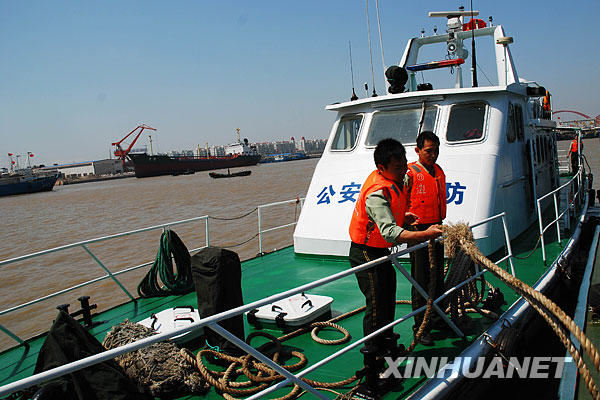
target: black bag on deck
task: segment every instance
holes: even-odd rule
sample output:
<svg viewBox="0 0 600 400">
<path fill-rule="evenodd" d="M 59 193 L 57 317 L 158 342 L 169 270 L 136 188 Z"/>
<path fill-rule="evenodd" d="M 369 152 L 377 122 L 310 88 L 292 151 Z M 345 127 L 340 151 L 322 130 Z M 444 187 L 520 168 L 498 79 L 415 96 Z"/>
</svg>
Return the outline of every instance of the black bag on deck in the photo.
<svg viewBox="0 0 600 400">
<path fill-rule="evenodd" d="M 191 267 L 198 303 L 198 311 L 201 318 L 204 318 L 243 305 L 243 301 L 241 285 L 241 263 L 239 257 L 235 252 L 217 247 L 207 247 L 191 257 Z M 208 343 L 212 346 L 218 346 L 221 351 L 238 353 L 237 347 L 209 328 L 204 328 L 205 336 Z M 242 340 L 245 340 L 243 320 L 243 315 L 239 315 L 220 322 L 221 326 Z"/>
<path fill-rule="evenodd" d="M 149 400 L 153 398 L 148 394 L 143 394 L 141 389 L 127 377 L 114 360 L 108 360 L 103 362 L 63 376 L 42 384 L 34 397 L 39 399 L 76 400 L 117 400 L 140 399 Z M 105 351 L 101 343 L 76 321 L 64 311 L 60 311 L 49 332 L 39 352 L 34 373 L 38 373 Z"/>
</svg>

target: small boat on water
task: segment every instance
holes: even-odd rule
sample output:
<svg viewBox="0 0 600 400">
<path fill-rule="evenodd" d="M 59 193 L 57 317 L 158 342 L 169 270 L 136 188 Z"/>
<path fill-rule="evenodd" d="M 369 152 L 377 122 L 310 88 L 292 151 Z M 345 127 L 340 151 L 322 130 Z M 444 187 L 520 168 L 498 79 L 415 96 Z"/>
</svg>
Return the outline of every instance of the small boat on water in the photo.
<svg viewBox="0 0 600 400">
<path fill-rule="evenodd" d="M 200 321 L 110 349 L 45 371 L 36 370 L 37 355 L 46 337 L 47 326 L 38 326 L 39 335 L 23 339 L 1 324 L 0 329 L 18 343 L 0 354 L 0 397 L 138 350 L 198 328 L 209 328 L 251 356 L 226 356 L 209 343 L 188 344 L 184 352 L 212 388 L 182 395 L 178 398 L 218 399 L 227 396 L 258 398 L 297 398 L 305 389 L 312 398 L 367 399 L 425 399 L 480 398 L 492 394 L 519 397 L 525 390 L 539 398 L 575 399 L 580 363 L 567 361 L 584 352 L 594 353 L 579 332 L 585 323 L 586 301 L 600 234 L 590 175 L 580 155 L 579 171 L 560 176 L 555 127 L 546 88 L 518 76 L 509 50 L 514 38 L 506 36 L 502 25 L 488 26 L 481 20 L 463 21 L 477 12 L 458 11 L 429 14 L 447 19 L 447 33 L 410 38 L 401 62 L 388 71 L 389 94 L 332 104 L 326 108 L 337 113 L 325 150 L 317 166 L 305 198 L 257 206 L 258 232 L 258 256 L 244 261 L 236 279 L 228 269 L 223 280 L 243 291 L 243 304 L 231 304 L 229 295 L 220 300 L 229 307 L 201 315 Z M 425 298 L 430 294 L 411 279 L 407 254 L 427 244 L 392 249 L 391 255 L 351 269 L 346 258 L 350 244 L 348 225 L 361 185 L 373 168 L 373 148 L 383 138 L 394 137 L 403 143 L 412 162 L 417 134 L 430 129 L 441 139 L 439 163 L 446 171 L 447 224 L 468 223 L 474 242 L 465 234 L 459 242 L 468 258 L 464 263 L 449 258 L 443 295 L 414 311 L 406 302 L 414 286 Z M 61 288 L 45 296 L 49 298 L 104 279 L 113 279 L 129 299 L 119 306 L 92 314 L 89 304 L 73 314 L 88 316 L 89 333 L 100 341 L 125 319 L 138 323 L 163 310 L 193 304 L 208 291 L 169 292 L 170 283 L 159 289 L 168 295 L 150 298 L 134 297 L 119 283 L 118 274 L 158 263 L 151 260 L 70 288 Z M 366 337 L 362 333 L 364 299 L 352 274 L 388 260 L 396 266 L 398 303 L 394 322 Z M 418 345 L 399 357 L 386 359 L 387 370 L 376 376 L 363 366 L 362 344 L 385 329 L 393 329 L 408 348 L 413 336 L 412 316 L 429 312 L 437 312 L 448 326 L 433 330 L 434 347 Z M 467 87 L 461 66 L 469 56 L 464 44 L 474 38 L 490 43 L 497 74 L 494 84 L 477 86 L 475 76 Z M 300 314 L 318 308 L 303 295 L 307 291 L 330 297 L 327 321 L 315 321 L 296 331 L 285 330 L 288 313 L 283 306 L 295 298 L 295 310 Z M 289 205 L 303 206 L 298 221 L 265 229 L 261 218 L 270 206 Z M 200 220 L 206 220 L 206 248 L 212 250 L 207 215 L 76 243 L 100 263 L 86 244 L 110 240 Z M 269 232 L 294 225 L 293 246 L 266 252 L 263 239 Z M 451 84 L 437 87 L 423 81 L 431 69 L 444 71 Z M 225 323 L 245 315 L 246 338 L 232 333 Z M 0 267 L 71 247 L 65 246 L 1 261 Z M 262 326 L 256 313 L 266 307 L 277 328 Z M 391 377 L 399 378 L 366 393 L 357 389 Z M 38 302 L 38 298 L 0 311 L 3 316 Z M 259 335 L 271 342 L 272 349 L 252 342 Z M 547 306 L 546 297 L 565 309 L 565 314 Z M 584 370 L 580 368 L 581 382 L 594 391 Z M 552 340 L 556 332 L 568 351 Z M 325 325 L 342 333 L 321 332 Z M 162 278 L 174 274 L 171 264 Z M 221 365 L 211 363 L 218 357 Z"/>
<path fill-rule="evenodd" d="M 247 176 L 251 175 L 251 171 L 249 170 L 238 171 L 233 173 L 232 174 L 228 168 L 227 174 L 215 172 L 210 172 L 209 175 L 212 178 L 218 179 L 221 178 L 227 178 L 236 177 Z"/>
<path fill-rule="evenodd" d="M 282 162 L 289 161 L 302 160 L 310 157 L 304 152 L 296 152 L 294 153 L 270 154 L 265 156 L 261 159 L 260 163 L 267 163 Z"/>
<path fill-rule="evenodd" d="M 40 192 L 45 191 L 51 191 L 60 175 L 58 172 L 46 171 L 45 172 L 37 171 L 29 168 L 27 169 L 23 169 L 8 173 L 2 173 L 0 176 L 0 196 L 5 196 Z"/>
</svg>

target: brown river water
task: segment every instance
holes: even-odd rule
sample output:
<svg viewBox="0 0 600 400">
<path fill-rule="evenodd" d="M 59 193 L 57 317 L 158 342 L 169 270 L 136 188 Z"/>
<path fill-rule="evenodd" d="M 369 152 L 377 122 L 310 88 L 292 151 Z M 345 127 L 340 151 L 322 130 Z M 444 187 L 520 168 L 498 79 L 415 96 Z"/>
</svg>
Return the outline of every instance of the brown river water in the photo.
<svg viewBox="0 0 600 400">
<path fill-rule="evenodd" d="M 168 176 L 138 179 L 134 178 L 55 187 L 51 192 L 14 196 L 0 197 L 0 215 L 3 229 L 0 235 L 0 261 L 30 253 L 75 242 L 204 215 L 221 218 L 231 218 L 249 213 L 259 205 L 304 197 L 318 159 L 309 159 L 248 167 L 253 173 L 247 177 L 214 180 L 205 172 L 176 177 Z M 0 311 L 104 275 L 104 270 L 80 247 L 0 267 L 3 277 L 0 286 Z M 100 311 L 129 300 L 112 280 L 107 279 L 83 288 L 49 299 L 25 309 L 0 316 L 0 323 L 24 339 L 49 328 L 59 304 L 71 303 L 71 311 L 79 308 L 78 296 L 89 295 Z M 100 261 L 113 272 L 154 260 L 159 244 L 161 229 L 88 245 Z M 212 245 L 227 247 L 247 241 L 258 233 L 257 211 L 245 217 L 229 221 L 210 219 L 210 241 Z M 264 229 L 291 223 L 299 215 L 299 207 L 292 202 L 264 210 L 262 220 Z M 172 227 L 190 250 L 205 245 L 205 222 L 198 222 Z M 600 138 L 584 140 L 584 152 L 595 178 L 594 188 L 600 187 Z M 293 227 L 263 234 L 263 250 L 268 251 L 292 244 Z M 143 268 L 118 277 L 131 294 L 136 295 L 136 287 L 149 268 Z M 233 247 L 243 260 L 256 256 L 259 250 L 258 239 L 254 238 L 244 245 Z M 0 331 L 0 351 L 16 343 Z M 564 157 L 571 141 L 561 141 L 558 147 Z"/>
<path fill-rule="evenodd" d="M 211 245 L 228 247 L 250 240 L 258 231 L 257 211 L 252 212 L 257 206 L 305 196 L 318 158 L 279 163 L 265 164 L 232 170 L 252 170 L 251 176 L 212 180 L 205 171 L 191 175 L 125 179 L 54 187 L 54 191 L 15 196 L 0 197 L 0 214 L 3 228 L 0 234 L 0 261 L 34 252 L 85 240 L 205 215 L 220 218 L 231 218 L 251 213 L 246 217 L 229 221 L 209 219 Z M 81 246 L 2 266 L 2 283 L 0 287 L 0 311 L 104 275 L 104 271 Z M 102 310 L 129 300 L 112 280 L 108 279 L 35 304 L 24 310 L 19 310 L 0 316 L 0 324 L 23 338 L 48 330 L 56 313 L 55 306 L 65 303 L 71 304 L 70 312 L 79 309 L 78 296 L 91 295 L 90 302 Z M 112 272 L 154 260 L 162 230 L 158 229 L 147 232 L 87 245 L 90 251 Z M 289 224 L 299 215 L 300 208 L 294 202 L 262 210 L 262 229 Z M 190 250 L 204 245 L 206 240 L 205 222 L 201 220 L 172 228 Z M 263 250 L 268 251 L 292 244 L 293 226 L 263 234 Z M 143 268 L 117 277 L 132 295 L 137 296 L 136 287 L 149 268 Z M 258 237 L 243 245 L 232 247 L 243 259 L 254 257 L 259 251 Z M 0 351 L 17 343 L 0 331 Z"/>
</svg>

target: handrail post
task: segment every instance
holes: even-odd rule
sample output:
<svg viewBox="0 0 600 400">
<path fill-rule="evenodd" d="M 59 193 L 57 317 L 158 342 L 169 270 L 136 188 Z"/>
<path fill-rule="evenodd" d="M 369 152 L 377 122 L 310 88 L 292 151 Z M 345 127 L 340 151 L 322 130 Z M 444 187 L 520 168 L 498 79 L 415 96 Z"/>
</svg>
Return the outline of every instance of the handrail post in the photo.
<svg viewBox="0 0 600 400">
<path fill-rule="evenodd" d="M 257 208 L 258 220 L 258 228 L 259 248 L 259 254 L 261 255 L 263 254 L 262 241 L 262 237 L 261 218 L 261 206 L 258 206 Z"/>
<path fill-rule="evenodd" d="M 533 137 L 531 141 L 530 139 L 530 155 L 531 167 L 532 181 L 532 185 L 533 195 L 534 199 L 537 199 L 537 180 L 535 164 L 535 155 L 533 147 Z"/>
<path fill-rule="evenodd" d="M 10 337 L 11 338 L 16 341 L 21 345 L 25 343 L 25 341 L 11 331 L 6 328 L 2 325 L 0 323 L 0 330 Z"/>
<path fill-rule="evenodd" d="M 558 209 L 557 196 L 555 191 L 553 195 L 554 203 L 555 215 L 557 232 L 557 236 L 559 244 L 561 244 L 561 236 L 559 220 L 559 214 Z"/>
<path fill-rule="evenodd" d="M 135 299 L 112 273 L 91 251 L 87 248 L 85 244 L 81 244 L 81 245 L 84 249 L 105 271 L 115 282 L 121 289 L 132 301 L 136 301 Z"/>
<path fill-rule="evenodd" d="M 543 260 L 545 264 L 546 260 L 545 245 L 544 240 L 544 233 L 543 226 L 541 209 L 540 202 L 538 199 L 537 201 L 538 216 L 540 235 L 541 245 Z"/>
<path fill-rule="evenodd" d="M 503 226 L 505 237 L 507 249 L 508 250 L 509 262 L 511 268 L 511 272 L 513 276 L 516 276 L 515 273 L 513 262 L 512 258 L 513 258 L 512 248 L 511 247 L 510 238 L 504 213 L 501 218 Z"/>
<path fill-rule="evenodd" d="M 206 241 L 206 247 L 208 247 L 210 246 L 209 231 L 209 219 L 210 218 L 206 217 L 205 222 L 205 227 L 206 231 L 205 235 Z"/>
<path fill-rule="evenodd" d="M 542 216 L 540 203 L 537 196 L 537 187 L 536 189 L 537 184 L 535 162 L 535 155 L 533 145 L 533 136 L 529 142 L 530 146 L 530 154 L 531 168 L 533 192 L 534 199 L 536 199 L 537 208 L 538 212 L 538 217 L 540 233 L 542 249 L 543 258 L 544 264 L 546 261 L 543 234 L 542 220 Z"/>
</svg>

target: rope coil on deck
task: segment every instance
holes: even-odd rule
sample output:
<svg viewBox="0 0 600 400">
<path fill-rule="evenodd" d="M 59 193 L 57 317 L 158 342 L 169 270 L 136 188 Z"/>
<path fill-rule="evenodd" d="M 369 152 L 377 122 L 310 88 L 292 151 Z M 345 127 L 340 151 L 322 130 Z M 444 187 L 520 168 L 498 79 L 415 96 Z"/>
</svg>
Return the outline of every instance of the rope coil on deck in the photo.
<svg viewBox="0 0 600 400">
<path fill-rule="evenodd" d="M 233 400 L 237 396 L 245 397 L 260 392 L 272 384 L 286 378 L 267 365 L 254 359 L 250 354 L 237 357 L 209 349 L 199 350 L 195 357 L 189 350 L 182 350 L 181 353 L 190 364 L 196 367 L 202 377 L 212 386 L 222 393 L 224 398 Z M 304 354 L 294 350 L 284 356 L 298 358 L 298 362 L 288 365 L 284 365 L 280 362 L 285 352 L 282 348 L 281 342 L 311 330 L 311 337 L 319 343 L 329 345 L 341 344 L 349 341 L 351 337 L 348 331 L 333 321 L 357 312 L 359 311 L 354 311 L 327 321 L 315 322 L 280 337 L 276 338 L 269 334 L 256 332 L 248 336 L 247 343 L 257 334 L 268 338 L 272 341 L 259 347 L 260 351 L 270 344 L 274 344 L 276 348 L 272 360 L 286 370 L 293 372 L 305 367 L 308 361 Z M 326 390 L 344 387 L 357 380 L 356 375 L 337 382 L 322 382 L 305 378 L 301 378 L 304 382 L 318 389 Z M 317 336 L 319 331 L 328 327 L 338 330 L 343 334 L 343 338 L 331 340 L 322 339 Z M 275 400 L 290 400 L 299 397 L 303 392 L 299 385 L 294 384 L 292 390 L 284 396 L 278 398 Z M 204 360 L 212 358 L 218 364 L 229 364 L 224 371 L 210 370 L 206 365 Z M 246 381 L 235 381 L 242 376 L 246 377 Z"/>
</svg>

